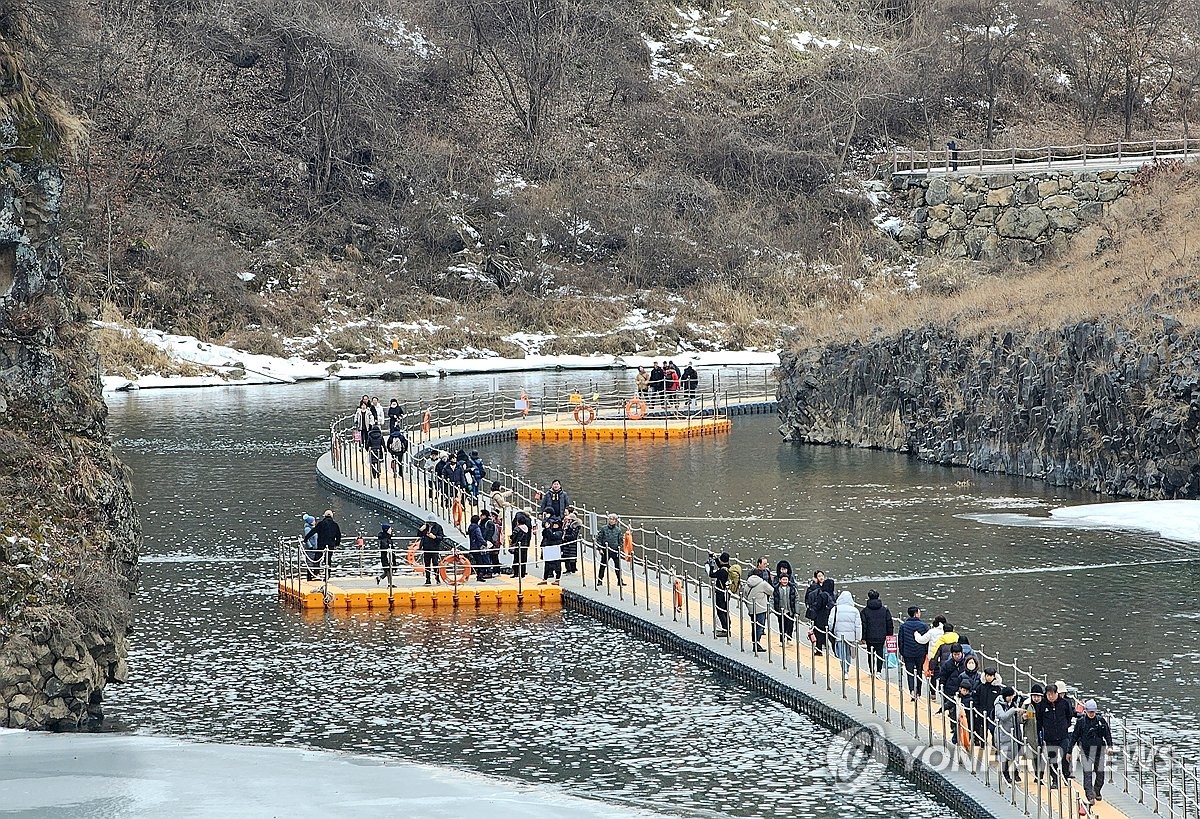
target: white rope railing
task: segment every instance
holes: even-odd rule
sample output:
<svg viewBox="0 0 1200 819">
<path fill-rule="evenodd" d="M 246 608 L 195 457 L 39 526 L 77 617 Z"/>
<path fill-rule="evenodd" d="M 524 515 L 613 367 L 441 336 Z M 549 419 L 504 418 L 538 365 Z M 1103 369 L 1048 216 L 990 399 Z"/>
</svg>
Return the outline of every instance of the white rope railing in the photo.
<svg viewBox="0 0 1200 819">
<path fill-rule="evenodd" d="M 1168 160 L 1190 161 L 1200 157 L 1200 140 L 1188 138 L 1159 140 L 1000 148 L 974 147 L 949 147 L 938 149 L 913 149 L 902 147 L 893 148 L 884 161 L 894 175 L 942 173 L 967 173 L 972 171 L 1001 172 L 1005 170 L 1051 169 L 1057 166 L 1066 166 L 1102 169 L 1134 168 L 1149 162 Z"/>
</svg>

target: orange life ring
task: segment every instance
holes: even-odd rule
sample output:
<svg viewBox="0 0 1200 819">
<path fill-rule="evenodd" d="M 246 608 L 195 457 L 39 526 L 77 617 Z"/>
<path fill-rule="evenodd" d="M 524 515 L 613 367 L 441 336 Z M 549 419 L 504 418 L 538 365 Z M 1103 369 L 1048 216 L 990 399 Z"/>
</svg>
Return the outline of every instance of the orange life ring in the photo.
<svg viewBox="0 0 1200 819">
<path fill-rule="evenodd" d="M 426 410 L 423 415 L 422 428 L 423 434 L 428 435 L 430 431 L 430 412 Z"/>
<path fill-rule="evenodd" d="M 639 398 L 635 398 L 628 401 L 625 406 L 625 411 L 627 419 L 632 420 L 639 420 L 644 417 L 648 409 L 646 402 Z"/>
<path fill-rule="evenodd" d="M 452 505 L 451 510 L 452 517 L 455 527 L 461 529 L 464 518 L 464 510 L 460 499 L 456 497 Z"/>
<path fill-rule="evenodd" d="M 575 410 L 573 414 L 575 419 L 580 425 L 585 427 L 594 421 L 596 417 L 596 412 L 589 404 L 581 404 Z"/>
<path fill-rule="evenodd" d="M 420 540 L 416 539 L 411 542 L 408 548 L 407 555 L 407 560 L 410 567 L 420 573 L 423 569 L 423 562 L 420 553 Z"/>
<path fill-rule="evenodd" d="M 623 542 L 623 550 L 625 558 L 632 563 L 633 559 L 634 542 L 632 533 L 628 530 L 625 531 Z"/>
<path fill-rule="evenodd" d="M 673 588 L 674 610 L 678 612 L 683 609 L 683 592 L 682 583 L 679 578 L 675 578 L 673 582 Z"/>
<path fill-rule="evenodd" d="M 447 556 L 441 560 L 438 569 L 439 576 L 443 583 L 450 585 L 460 585 L 466 583 L 472 574 L 473 568 L 470 562 L 464 555 L 454 553 Z"/>
</svg>

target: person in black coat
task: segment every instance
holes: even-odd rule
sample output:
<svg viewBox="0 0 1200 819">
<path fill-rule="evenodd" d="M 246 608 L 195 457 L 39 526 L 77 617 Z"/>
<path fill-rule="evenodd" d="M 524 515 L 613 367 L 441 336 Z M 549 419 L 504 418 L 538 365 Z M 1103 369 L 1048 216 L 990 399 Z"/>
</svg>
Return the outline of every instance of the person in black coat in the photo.
<svg viewBox="0 0 1200 819">
<path fill-rule="evenodd" d="M 509 540 L 510 550 L 513 555 L 512 573 L 514 578 L 523 578 L 527 575 L 528 552 L 531 543 L 533 526 L 532 519 L 524 510 L 515 513 Z"/>
<path fill-rule="evenodd" d="M 916 639 L 916 634 L 924 635 L 930 628 L 921 618 L 921 609 L 912 605 L 908 610 L 908 619 L 901 623 L 898 646 L 905 673 L 910 699 L 915 701 L 922 693 L 924 675 L 922 671 L 928 655 L 927 646 Z"/>
<path fill-rule="evenodd" d="M 884 663 L 886 637 L 894 634 L 894 623 L 888 608 L 883 605 L 878 590 L 869 590 L 867 603 L 860 614 L 862 625 L 863 638 L 868 650 L 869 667 L 872 673 L 878 674 L 882 672 Z"/>
<path fill-rule="evenodd" d="M 381 562 L 381 574 L 376 577 L 376 584 L 386 577 L 389 587 L 393 586 L 393 571 L 397 564 L 394 549 L 394 539 L 391 530 L 391 523 L 381 523 L 381 529 L 377 536 Z"/>
<path fill-rule="evenodd" d="M 377 423 L 372 423 L 367 432 L 366 445 L 369 451 L 371 473 L 373 477 L 378 478 L 380 474 L 384 457 L 385 440 L 382 431 Z"/>
<path fill-rule="evenodd" d="M 405 413 L 403 409 L 396 398 L 392 398 L 389 406 L 386 412 L 389 426 L 389 432 L 394 433 L 400 430 Z"/>
<path fill-rule="evenodd" d="M 440 560 L 445 538 L 444 530 L 433 515 L 430 515 L 425 523 L 418 531 L 424 566 L 425 585 L 430 585 L 436 580 L 440 583 L 437 572 L 437 566 Z"/>
<path fill-rule="evenodd" d="M 468 559 L 475 571 L 476 579 L 483 583 L 487 577 L 484 568 L 487 564 L 486 552 L 487 548 L 487 543 L 482 526 L 482 519 L 480 514 L 472 514 L 466 533 L 469 541 L 469 550 Z"/>
<path fill-rule="evenodd" d="M 335 522 L 332 510 L 326 510 L 321 519 L 314 528 L 317 538 L 317 548 L 327 569 L 331 569 L 332 561 L 332 553 L 340 547 L 341 539 L 341 533 L 339 525 Z"/>
<path fill-rule="evenodd" d="M 565 574 L 577 573 L 578 547 L 581 531 L 581 522 L 576 514 L 573 506 L 568 506 L 566 515 L 563 520 L 563 544 L 562 548 L 563 570 Z"/>
<path fill-rule="evenodd" d="M 698 374 L 690 362 L 684 370 L 681 376 L 681 386 L 684 392 L 685 399 L 690 407 L 695 400 L 698 386 Z"/>
<path fill-rule="evenodd" d="M 1082 762 L 1083 783 L 1086 797 L 1089 805 L 1094 805 L 1096 801 L 1102 801 L 1101 793 L 1106 777 L 1105 770 L 1114 745 L 1110 727 L 1106 719 L 1099 715 L 1098 705 L 1095 700 L 1088 700 L 1084 705 L 1084 716 L 1077 720 L 1072 733 L 1068 761 L 1073 754 L 1079 756 Z"/>
<path fill-rule="evenodd" d="M 1070 778 L 1071 774 L 1069 761 L 1071 726 L 1075 713 L 1075 708 L 1056 683 L 1046 685 L 1044 697 L 1036 709 L 1036 720 L 1040 739 L 1046 759 L 1051 787 L 1058 787 L 1059 771 L 1065 778 Z"/>
<path fill-rule="evenodd" d="M 664 399 L 665 371 L 656 360 L 651 369 L 648 385 L 649 387 L 650 405 L 652 406 L 656 403 L 660 402 Z"/>
<path fill-rule="evenodd" d="M 565 515 L 567 509 L 571 504 L 568 495 L 563 489 L 560 481 L 556 479 L 552 483 L 549 491 L 545 492 L 541 500 L 540 513 L 544 523 L 553 518 L 561 520 Z"/>
<path fill-rule="evenodd" d="M 828 618 L 836 602 L 834 582 L 831 578 L 827 578 L 822 570 L 815 570 L 814 579 L 806 591 L 805 598 L 805 617 L 813 623 L 815 652 L 818 656 L 823 654 L 827 639 Z"/>
</svg>

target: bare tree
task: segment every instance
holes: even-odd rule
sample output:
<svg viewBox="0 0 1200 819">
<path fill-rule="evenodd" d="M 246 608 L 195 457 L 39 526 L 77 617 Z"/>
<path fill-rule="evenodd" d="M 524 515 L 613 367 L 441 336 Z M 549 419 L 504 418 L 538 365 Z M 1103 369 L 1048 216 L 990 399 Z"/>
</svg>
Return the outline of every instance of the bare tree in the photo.
<svg viewBox="0 0 1200 819">
<path fill-rule="evenodd" d="M 999 102 L 1017 62 L 1028 49 L 1029 43 L 1034 37 L 1033 21 L 1039 16 L 1034 2 L 1017 7 L 1000 0 L 951 0 L 946 9 L 951 21 L 950 30 L 959 50 L 961 76 L 975 86 L 985 105 L 985 142 L 990 145 L 994 139 Z"/>
<path fill-rule="evenodd" d="M 1165 65 L 1165 52 L 1173 34 L 1178 11 L 1178 0 L 1080 0 L 1080 11 L 1087 19 L 1095 21 L 1102 36 L 1100 42 L 1110 50 L 1118 64 L 1121 95 L 1121 109 L 1126 140 L 1131 137 L 1133 119 L 1144 93 L 1144 85 Z M 1162 88 L 1157 88 L 1150 96 L 1161 93 Z"/>
</svg>

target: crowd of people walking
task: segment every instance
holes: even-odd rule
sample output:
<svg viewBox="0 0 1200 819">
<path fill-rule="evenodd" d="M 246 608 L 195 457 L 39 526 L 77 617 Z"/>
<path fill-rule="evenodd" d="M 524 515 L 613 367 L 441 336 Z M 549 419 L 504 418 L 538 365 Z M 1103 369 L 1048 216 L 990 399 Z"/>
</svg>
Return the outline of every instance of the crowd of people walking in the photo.
<svg viewBox="0 0 1200 819">
<path fill-rule="evenodd" d="M 784 647 L 796 638 L 799 619 L 807 620 L 812 656 L 836 660 L 829 672 L 848 679 L 853 667 L 866 674 L 898 681 L 911 703 L 930 697 L 929 710 L 946 721 L 952 742 L 967 749 L 991 749 L 998 757 L 1002 777 L 1009 782 L 1020 782 L 1020 760 L 1028 760 L 1033 776 L 1055 789 L 1072 777 L 1073 765 L 1078 763 L 1088 805 L 1101 801 L 1106 771 L 1113 747 L 1111 728 L 1094 699 L 1078 702 L 1070 698 L 1065 683 L 1031 684 L 1029 692 L 1020 692 L 1003 681 L 997 668 L 984 663 L 963 631 L 941 614 L 927 622 L 919 605 L 908 606 L 906 618 L 898 623 L 876 589 L 868 590 L 866 603 L 860 609 L 849 589 L 838 590 L 833 580 L 817 569 L 801 593 L 788 560 L 777 561 L 773 572 L 766 557 L 760 558 L 743 581 L 740 566 L 725 552 L 710 555 L 705 567 L 712 583 L 717 637 L 729 637 L 731 605 L 736 604 L 748 618 L 753 653 L 765 653 L 769 616 L 776 621 L 775 639 Z M 865 649 L 865 663 L 857 654 Z"/>
</svg>

